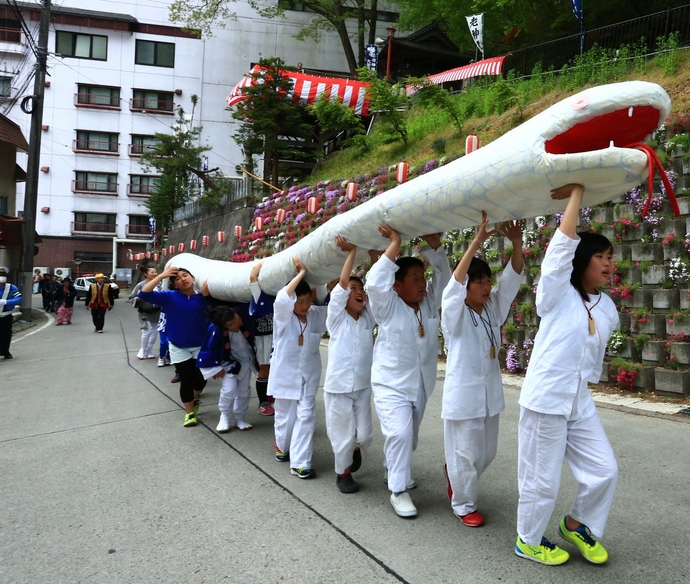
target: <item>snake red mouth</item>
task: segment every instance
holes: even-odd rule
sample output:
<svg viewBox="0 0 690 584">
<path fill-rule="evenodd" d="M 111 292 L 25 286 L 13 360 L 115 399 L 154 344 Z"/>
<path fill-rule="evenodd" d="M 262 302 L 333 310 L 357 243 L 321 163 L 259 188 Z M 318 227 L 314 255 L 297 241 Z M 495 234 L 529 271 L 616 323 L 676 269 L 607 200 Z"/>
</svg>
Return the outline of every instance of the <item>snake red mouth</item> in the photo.
<svg viewBox="0 0 690 584">
<path fill-rule="evenodd" d="M 599 150 L 611 147 L 627 147 L 631 144 L 641 142 L 659 127 L 660 111 L 653 106 L 644 105 L 642 106 L 632 106 L 597 116 L 584 122 L 579 123 L 545 143 L 545 151 L 551 154 L 568 154 L 581 153 Z"/>
</svg>

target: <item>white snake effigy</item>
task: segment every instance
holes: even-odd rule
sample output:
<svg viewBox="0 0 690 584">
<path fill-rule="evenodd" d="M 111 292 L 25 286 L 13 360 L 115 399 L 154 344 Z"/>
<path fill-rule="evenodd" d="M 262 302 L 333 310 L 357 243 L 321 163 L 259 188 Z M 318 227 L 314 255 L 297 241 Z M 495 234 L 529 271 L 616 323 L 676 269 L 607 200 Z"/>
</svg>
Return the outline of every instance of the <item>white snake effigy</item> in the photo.
<svg viewBox="0 0 690 584">
<path fill-rule="evenodd" d="M 670 99 L 664 89 L 653 83 L 633 81 L 590 88 L 563 100 L 489 144 L 446 165 L 400 185 L 344 213 L 337 215 L 290 247 L 263 260 L 259 282 L 265 293 L 276 294 L 295 274 L 292 256 L 298 256 L 308 271 L 307 280 L 312 285 L 323 284 L 339 276 L 345 255 L 335 245 L 335 236 L 339 234 L 358 247 L 357 261 L 365 261 L 369 249 L 385 249 L 387 241 L 377 231 L 378 224 L 388 224 L 406 240 L 426 234 L 479 225 L 482 210 L 486 211 L 491 223 L 562 212 L 567 202 L 550 199 L 550 190 L 569 183 L 583 184 L 586 190 L 585 203 L 590 207 L 609 201 L 641 183 L 651 173 L 646 152 L 626 146 L 643 141 L 659 128 L 670 112 Z M 167 266 L 186 267 L 200 283 L 208 279 L 210 294 L 218 299 L 246 302 L 251 298 L 248 282 L 250 270 L 256 262 L 236 263 L 206 259 L 192 254 L 181 254 L 167 261 Z"/>
</svg>

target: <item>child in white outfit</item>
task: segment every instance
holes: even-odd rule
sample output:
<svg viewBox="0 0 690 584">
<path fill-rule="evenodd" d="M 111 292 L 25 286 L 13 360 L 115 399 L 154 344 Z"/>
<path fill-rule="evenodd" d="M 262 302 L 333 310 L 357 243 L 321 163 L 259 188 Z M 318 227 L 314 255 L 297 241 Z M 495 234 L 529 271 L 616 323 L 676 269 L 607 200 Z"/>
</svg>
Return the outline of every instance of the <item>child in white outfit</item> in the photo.
<svg viewBox="0 0 690 584">
<path fill-rule="evenodd" d="M 406 257 L 395 260 L 401 244 L 400 235 L 389 226 L 378 226 L 382 236 L 391 239 L 387 249 L 368 273 L 366 287 L 371 311 L 379 327 L 374 347 L 372 374 L 372 387 L 375 405 L 385 439 L 384 449 L 388 488 L 391 492 L 390 501 L 397 515 L 404 517 L 416 516 L 417 510 L 406 490 L 416 486 L 411 476 L 412 453 L 416 449 L 419 429 L 428 398 L 433 392 L 436 381 L 438 354 L 439 316 L 442 292 L 450 278 L 450 267 L 438 234 L 422 236 L 430 247 L 422 252 L 434 271 L 431 282 L 426 282 L 423 262 L 416 258 Z"/>
<path fill-rule="evenodd" d="M 290 460 L 291 473 L 303 479 L 314 478 L 316 473 L 312 467 L 313 437 L 315 422 L 315 400 L 322 368 L 319 347 L 322 333 L 326 331 L 326 307 L 312 306 L 311 288 L 303 279 L 307 271 L 296 256 L 293 260 L 298 273 L 289 284 L 278 292 L 274 305 L 273 341 L 274 347 L 270 362 L 271 372 L 268 382 L 268 394 L 275 398 L 274 409 L 275 457 L 280 462 Z"/>
<path fill-rule="evenodd" d="M 455 268 L 454 275 L 444 291 L 442 301 L 442 326 L 445 340 L 449 348 L 442 411 L 446 465 L 444 469 L 448 480 L 448 492 L 454 514 L 468 527 L 483 526 L 484 520 L 477 508 L 478 482 L 481 475 L 495 458 L 498 438 L 499 416 L 505 405 L 498 355 L 500 344 L 500 327 L 507 317 L 512 302 L 518 292 L 522 277 L 522 234 L 520 225 L 511 221 L 501 229 L 513 244 L 512 261 L 505 269 L 497 286 L 492 289 L 492 274 L 490 265 L 474 256 L 483 242 L 496 232 L 486 230 L 488 221 L 486 213 L 482 211 L 482 223 L 464 255 Z"/>
<path fill-rule="evenodd" d="M 371 405 L 371 371 L 373 347 L 372 331 L 375 325 L 373 317 L 365 305 L 366 296 L 362 282 L 357 276 L 351 276 L 357 248 L 338 235 L 335 242 L 340 249 L 349 254 L 343 266 L 338 284 L 332 289 L 327 311 L 327 327 L 330 337 L 328 351 L 328 361 L 324 389 L 324 397 L 327 431 L 335 456 L 336 485 L 342 493 L 354 493 L 360 489 L 351 474 L 361 467 L 362 452 L 373 440 Z"/>
</svg>

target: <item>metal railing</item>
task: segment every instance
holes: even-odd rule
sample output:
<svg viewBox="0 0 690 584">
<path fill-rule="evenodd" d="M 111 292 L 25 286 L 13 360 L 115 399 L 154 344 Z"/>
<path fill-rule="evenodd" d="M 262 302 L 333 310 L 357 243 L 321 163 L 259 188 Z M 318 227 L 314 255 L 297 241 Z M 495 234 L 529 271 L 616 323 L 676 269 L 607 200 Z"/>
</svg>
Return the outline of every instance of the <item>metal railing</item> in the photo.
<svg viewBox="0 0 690 584">
<path fill-rule="evenodd" d="M 72 181 L 72 192 L 78 192 L 93 193 L 100 194 L 117 195 L 118 187 L 118 182 L 109 182 L 85 180 L 81 180 L 77 179 Z"/>
<path fill-rule="evenodd" d="M 690 46 L 690 4 L 608 26 L 586 31 L 584 35 L 584 52 L 596 45 L 603 48 L 616 49 L 628 44 L 637 53 L 648 55 L 655 53 L 657 49 L 657 38 L 666 37 L 672 33 L 677 33 L 680 46 Z M 512 71 L 517 78 L 531 75 L 536 65 L 540 62 L 542 71 L 559 70 L 576 56 L 580 54 L 581 34 L 576 34 L 517 50 L 508 54 L 503 69 L 504 76 Z"/>
<path fill-rule="evenodd" d="M 128 145 L 128 152 L 129 156 L 135 157 L 140 156 L 145 152 L 154 150 L 158 146 L 154 144 L 133 143 Z"/>
<path fill-rule="evenodd" d="M 135 97 L 130 100 L 130 110 L 135 111 L 143 111 L 143 110 L 155 112 L 174 113 L 174 105 L 172 97 L 168 99 L 139 98 Z"/>
<path fill-rule="evenodd" d="M 118 154 L 119 150 L 119 143 L 115 142 L 87 139 L 75 139 L 73 142 L 73 151 L 78 152 L 85 152 L 105 154 Z"/>
<path fill-rule="evenodd" d="M 75 105 L 79 107 L 105 108 L 108 109 L 121 109 L 120 104 L 120 99 L 119 95 L 107 95 L 92 93 L 75 93 Z"/>
<path fill-rule="evenodd" d="M 215 206 L 219 211 L 223 206 L 233 202 L 242 200 L 247 196 L 245 192 L 245 183 L 243 177 L 225 177 L 223 180 L 225 181 L 229 190 L 218 202 Z M 174 222 L 182 221 L 199 217 L 208 210 L 203 207 L 199 200 L 193 201 L 174 211 Z"/>
<path fill-rule="evenodd" d="M 147 197 L 154 193 L 158 187 L 158 185 L 146 184 L 135 183 L 131 183 L 127 185 L 127 195 L 132 196 L 142 196 Z"/>
<path fill-rule="evenodd" d="M 71 234 L 84 234 L 97 235 L 112 236 L 117 234 L 117 224 L 116 224 L 85 222 L 79 222 L 75 221 L 71 223 Z"/>
<path fill-rule="evenodd" d="M 16 43 L 20 44 L 22 41 L 22 35 L 21 30 L 10 28 L 0 28 L 0 42 L 5 42 Z"/>
<path fill-rule="evenodd" d="M 127 224 L 126 227 L 127 232 L 127 236 L 151 238 L 151 230 L 148 224 L 143 225 L 137 224 Z"/>
</svg>

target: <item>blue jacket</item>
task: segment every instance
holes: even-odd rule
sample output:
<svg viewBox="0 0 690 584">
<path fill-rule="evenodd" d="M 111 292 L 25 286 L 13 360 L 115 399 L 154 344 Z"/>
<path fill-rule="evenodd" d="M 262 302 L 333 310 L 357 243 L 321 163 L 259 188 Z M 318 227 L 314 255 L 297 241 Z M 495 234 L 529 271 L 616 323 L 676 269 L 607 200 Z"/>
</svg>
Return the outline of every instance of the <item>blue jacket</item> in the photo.
<svg viewBox="0 0 690 584">
<path fill-rule="evenodd" d="M 231 363 L 235 361 L 230 351 L 230 347 L 227 341 L 226 331 L 213 324 L 210 324 L 197 359 L 197 368 L 211 368 L 219 366 L 223 363 Z M 235 311 L 243 319 L 243 324 L 240 329 L 252 348 L 255 349 L 254 335 L 252 319 L 249 317 L 247 304 L 240 304 L 232 306 Z M 258 364 L 255 360 L 255 366 L 258 370 Z"/>
<path fill-rule="evenodd" d="M 160 306 L 166 316 L 166 336 L 177 348 L 191 348 L 200 347 L 204 340 L 209 323 L 206 311 L 209 302 L 201 293 L 188 296 L 176 290 L 164 290 L 160 291 L 146 292 L 140 291 L 137 296 L 149 302 Z"/>
<path fill-rule="evenodd" d="M 15 307 L 15 306 L 19 305 L 22 299 L 22 296 L 16 286 L 12 284 L 7 283 L 0 286 L 0 299 L 4 297 L 5 289 L 9 285 L 9 293 L 4 306 L 0 307 L 1 308 L 0 312 L 7 313 L 11 313 Z"/>
</svg>

